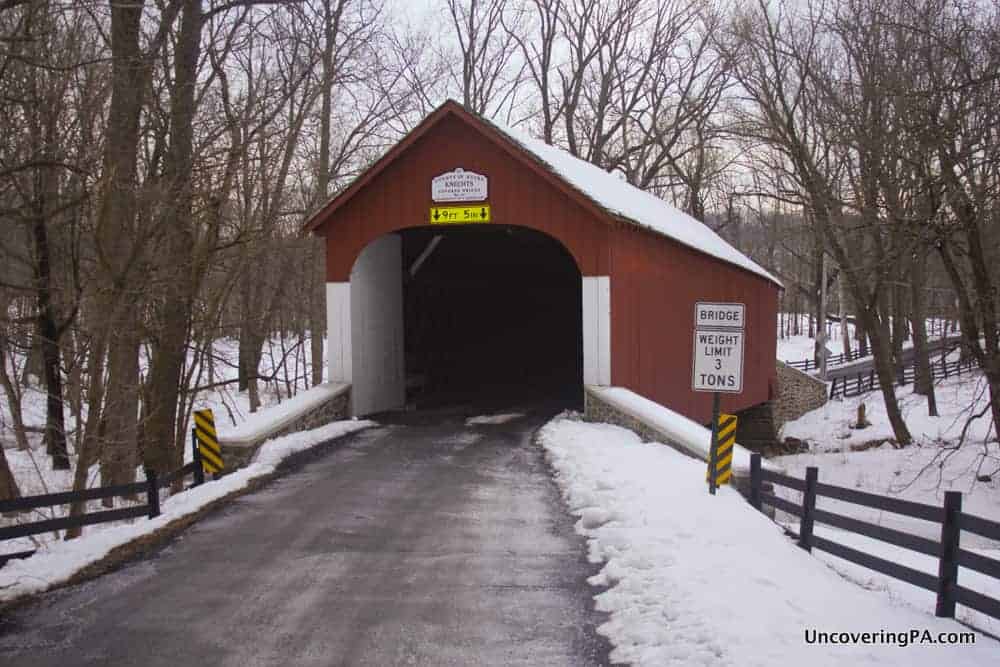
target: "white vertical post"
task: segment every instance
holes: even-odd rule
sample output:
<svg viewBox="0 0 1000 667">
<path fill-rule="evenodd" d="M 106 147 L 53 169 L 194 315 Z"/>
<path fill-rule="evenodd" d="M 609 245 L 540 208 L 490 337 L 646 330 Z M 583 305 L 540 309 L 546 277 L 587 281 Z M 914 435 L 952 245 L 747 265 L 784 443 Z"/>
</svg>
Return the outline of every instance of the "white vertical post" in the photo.
<svg viewBox="0 0 1000 667">
<path fill-rule="evenodd" d="M 330 382 L 352 383 L 351 296 L 350 282 L 333 282 L 326 285 L 327 307 L 328 355 L 328 377 Z"/>
<path fill-rule="evenodd" d="M 363 415 L 402 407 L 405 402 L 404 336 L 402 279 L 402 241 L 397 234 L 388 234 L 370 243 L 357 258 L 351 273 L 349 305 L 349 325 L 352 385 L 351 398 L 353 415 Z"/>
<path fill-rule="evenodd" d="M 611 365 L 610 338 L 611 334 L 610 315 L 610 278 L 606 276 L 582 277 L 582 319 L 584 358 L 584 384 L 590 385 L 609 386 L 611 382 Z"/>
</svg>

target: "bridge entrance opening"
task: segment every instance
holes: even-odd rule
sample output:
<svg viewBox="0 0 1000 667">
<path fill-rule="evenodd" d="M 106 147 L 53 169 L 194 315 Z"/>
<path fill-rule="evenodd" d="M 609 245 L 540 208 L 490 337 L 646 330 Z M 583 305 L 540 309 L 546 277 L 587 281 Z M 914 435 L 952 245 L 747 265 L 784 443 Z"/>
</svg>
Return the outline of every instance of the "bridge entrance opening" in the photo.
<svg viewBox="0 0 1000 667">
<path fill-rule="evenodd" d="M 583 359 L 581 275 L 573 258 L 559 242 L 543 233 L 520 226 L 478 225 L 451 228 L 429 227 L 408 229 L 398 233 L 401 238 L 405 364 L 407 402 L 418 407 L 468 403 L 503 406 L 525 401 L 554 401 L 573 406 L 582 406 Z"/>
</svg>

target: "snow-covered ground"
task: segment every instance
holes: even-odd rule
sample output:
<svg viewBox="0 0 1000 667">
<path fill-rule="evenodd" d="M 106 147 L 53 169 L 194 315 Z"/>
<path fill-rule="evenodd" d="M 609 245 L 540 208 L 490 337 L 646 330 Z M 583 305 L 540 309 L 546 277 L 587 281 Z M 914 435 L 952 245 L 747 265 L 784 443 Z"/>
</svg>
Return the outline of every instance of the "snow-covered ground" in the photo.
<svg viewBox="0 0 1000 667">
<path fill-rule="evenodd" d="M 753 509 L 732 489 L 724 488 L 714 497 L 706 493 L 703 464 L 658 443 L 643 443 L 632 432 L 616 427 L 558 418 L 542 429 L 538 438 L 547 451 L 566 502 L 578 519 L 577 530 L 587 538 L 590 560 L 603 566 L 590 583 L 605 590 L 595 595 L 598 608 L 610 613 L 610 620 L 598 629 L 614 643 L 613 660 L 638 665 L 908 665 L 980 666 L 1000 663 L 1000 643 L 978 632 L 972 645 L 920 645 L 899 637 L 885 643 L 887 633 L 929 632 L 935 640 L 942 633 L 965 632 L 969 629 L 951 620 L 934 618 L 932 609 L 917 609 L 878 590 L 867 590 L 849 581 L 819 559 L 796 548 L 777 525 Z M 820 644 L 807 639 L 814 633 L 873 633 L 868 644 Z"/>
<path fill-rule="evenodd" d="M 213 501 L 244 488 L 253 480 L 271 474 L 283 460 L 294 454 L 336 438 L 373 425 L 371 421 L 348 420 L 332 423 L 314 430 L 292 434 L 271 440 L 264 444 L 250 465 L 221 478 L 166 498 L 161 505 L 161 515 L 154 519 L 141 519 L 125 524 L 96 526 L 79 539 L 68 541 L 48 541 L 31 559 L 13 560 L 0 569 L 0 600 L 9 600 L 25 595 L 40 592 L 69 579 L 72 575 L 104 557 L 113 549 L 145 535 L 151 534 L 175 520 L 196 512 Z"/>
<path fill-rule="evenodd" d="M 194 385 L 215 385 L 199 392 L 194 402 L 193 409 L 213 409 L 218 430 L 222 433 L 246 422 L 251 417 L 249 396 L 246 391 L 238 391 L 235 381 L 237 377 L 238 341 L 231 339 L 219 339 L 213 347 L 215 376 L 210 379 L 204 365 L 191 381 Z M 308 355 L 303 353 L 299 361 L 289 354 L 282 366 L 281 342 L 276 339 L 265 346 L 266 351 L 261 360 L 260 374 L 267 377 L 276 376 L 273 380 L 259 382 L 261 408 L 280 404 L 307 387 L 305 380 L 310 374 Z M 45 422 L 46 396 L 39 386 L 23 388 L 22 410 L 24 422 L 28 429 L 28 440 L 34 445 L 40 443 Z M 5 446 L 9 455 L 15 441 L 10 427 L 12 420 L 6 395 L 0 392 L 0 444 Z M 77 425 L 71 412 L 66 410 L 67 430 L 71 451 L 76 439 Z M 310 340 L 306 339 L 300 343 L 303 349 L 308 350 Z M 23 364 L 23 356 L 15 360 L 18 371 Z M 287 340 L 284 348 L 292 347 L 296 344 Z M 145 369 L 144 357 L 140 366 Z"/>
<path fill-rule="evenodd" d="M 803 478 L 807 466 L 817 466 L 821 482 L 939 506 L 946 490 L 962 491 L 964 512 L 995 520 L 1000 516 L 1000 447 L 993 438 L 988 418 L 974 421 L 967 432 L 965 445 L 956 446 L 968 416 L 983 409 L 990 402 L 984 381 L 979 373 L 945 380 L 935 386 L 940 417 L 928 417 L 925 397 L 914 394 L 911 386 L 896 389 L 904 417 L 916 443 L 906 448 L 897 448 L 889 442 L 893 435 L 880 393 L 834 401 L 785 425 L 781 435 L 802 439 L 809 445 L 809 452 L 770 460 L 793 476 Z M 904 600 L 923 609 L 933 609 L 934 594 L 817 551 L 818 556 L 851 579 L 867 587 L 887 591 L 894 599 Z M 820 526 L 816 532 L 832 540 L 932 574 L 938 572 L 936 559 L 839 530 Z M 940 538 L 940 527 L 929 522 L 822 498 L 817 502 L 820 508 L 934 539 Z M 1000 582 L 961 567 L 959 579 L 963 585 L 1000 600 Z M 1000 544 L 963 532 L 962 545 L 1000 561 Z M 1000 622 L 959 606 L 958 618 L 1000 635 Z M 871 426 L 863 429 L 852 428 L 857 418 L 857 406 L 863 401 Z M 800 493 L 778 487 L 779 495 L 800 503 Z M 795 527 L 794 519 L 779 512 L 779 519 Z"/>
<path fill-rule="evenodd" d="M 232 428 L 224 427 L 220 431 L 223 442 L 255 442 L 298 419 L 305 413 L 323 404 L 349 389 L 349 385 L 342 383 L 324 383 L 300 392 L 282 402 L 273 404 L 247 416 L 242 422 Z"/>
<path fill-rule="evenodd" d="M 891 439 L 893 435 L 881 393 L 876 392 L 854 397 L 829 401 L 826 405 L 784 425 L 780 435 L 809 441 L 811 448 L 821 451 L 843 451 L 868 443 Z M 939 417 L 929 417 L 926 397 L 914 393 L 913 384 L 896 388 L 896 394 L 904 420 L 915 440 L 920 444 L 949 443 L 957 440 L 968 417 L 988 405 L 990 399 L 987 385 L 980 372 L 939 380 L 934 387 Z M 966 442 L 974 445 L 982 443 L 992 432 L 989 415 L 972 423 L 966 435 Z M 871 422 L 871 426 L 859 429 L 851 427 L 857 422 L 858 405 L 865 403 L 867 421 Z"/>
<path fill-rule="evenodd" d="M 806 334 L 793 335 L 786 337 L 780 337 L 780 329 L 777 344 L 777 359 L 784 361 L 797 361 L 813 358 L 815 341 Z M 831 322 L 828 327 L 828 334 L 829 338 L 826 345 L 833 357 L 842 354 L 844 350 L 842 342 L 841 323 Z M 938 339 L 945 328 L 945 320 L 930 318 L 927 322 L 929 339 Z M 857 342 L 854 338 L 855 329 L 853 324 L 848 323 L 847 326 L 853 352 L 857 351 Z M 800 331 L 808 331 L 808 316 L 800 316 Z M 904 342 L 903 348 L 912 347 L 912 340 Z M 790 313 L 784 317 L 793 317 Z M 954 335 L 949 328 L 949 335 Z"/>
<path fill-rule="evenodd" d="M 591 387 L 590 391 L 594 392 L 600 399 L 622 412 L 653 428 L 670 442 L 697 458 L 708 461 L 711 439 L 711 430 L 670 409 L 622 387 Z M 750 452 L 737 443 L 732 450 L 732 467 L 734 474 L 748 474 L 750 466 Z"/>
<path fill-rule="evenodd" d="M 813 358 L 814 350 L 814 339 L 805 334 L 793 335 L 782 338 L 779 321 L 779 335 L 777 343 L 777 359 L 784 361 L 796 361 Z M 829 338 L 826 344 L 832 355 L 840 355 L 843 351 L 841 328 L 841 323 L 834 322 L 829 324 L 828 329 Z M 809 324 L 807 315 L 799 315 L 800 331 L 808 331 Z M 853 338 L 854 334 L 854 325 L 847 323 L 848 333 L 851 337 L 852 345 L 856 345 Z M 795 316 L 789 313 L 784 313 L 782 318 L 790 318 Z"/>
<path fill-rule="evenodd" d="M 277 339 L 267 344 L 259 372 L 265 376 L 276 375 L 276 381 L 260 382 L 260 396 L 262 407 L 270 410 L 251 413 L 249 397 L 246 391 L 238 392 L 235 384 L 222 384 L 237 377 L 238 342 L 230 339 L 220 339 L 214 344 L 215 376 L 210 382 L 218 386 L 201 391 L 194 402 L 193 409 L 211 408 L 214 413 L 218 432 L 222 438 L 247 436 L 263 422 L 281 418 L 295 405 L 323 398 L 315 391 L 303 392 L 309 371 L 307 355 L 301 354 L 302 361 L 295 363 L 290 354 L 287 360 L 288 372 L 280 365 L 282 344 Z M 24 451 L 17 449 L 11 427 L 10 406 L 5 395 L 0 392 L 0 442 L 23 497 L 69 490 L 73 484 L 73 471 L 54 471 L 42 445 L 42 432 L 45 423 L 46 395 L 36 387 L 23 388 L 22 410 L 30 448 Z M 59 539 L 53 532 L 27 538 L 0 541 L 0 554 L 33 549 Z M 66 505 L 40 509 L 13 518 L 0 517 L 0 526 L 16 522 L 36 521 L 64 516 L 67 510 Z M 66 410 L 69 453 L 72 467 L 76 461 L 75 443 L 80 436 L 74 416 Z M 88 487 L 100 486 L 99 466 L 93 465 L 89 472 Z M 130 522 L 84 527 L 84 534 L 107 530 Z M 201 376 L 194 379 L 195 384 L 210 384 L 204 368 Z M 127 507 L 144 501 L 129 502 L 116 499 L 116 507 Z M 87 511 L 100 511 L 100 501 L 90 501 Z M 191 459 L 190 447 L 185 448 L 185 462 Z M 142 469 L 137 469 L 137 479 L 143 479 Z M 310 344 L 307 339 L 302 344 L 305 351 Z M 286 341 L 284 350 L 294 344 Z M 23 359 L 17 359 L 17 365 L 23 364 Z"/>
<path fill-rule="evenodd" d="M 505 413 L 490 415 L 483 415 L 467 418 L 465 422 L 466 426 L 483 425 L 495 425 L 504 424 L 524 416 L 524 413 L 515 412 L 513 413 Z"/>
</svg>

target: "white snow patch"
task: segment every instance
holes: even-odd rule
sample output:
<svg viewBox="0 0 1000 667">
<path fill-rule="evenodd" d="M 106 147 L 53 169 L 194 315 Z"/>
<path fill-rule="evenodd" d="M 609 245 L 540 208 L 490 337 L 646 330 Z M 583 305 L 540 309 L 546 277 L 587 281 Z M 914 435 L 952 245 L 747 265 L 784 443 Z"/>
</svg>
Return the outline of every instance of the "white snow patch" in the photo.
<svg viewBox="0 0 1000 667">
<path fill-rule="evenodd" d="M 894 438 L 882 394 L 877 391 L 859 396 L 831 401 L 825 405 L 785 424 L 781 431 L 781 438 L 792 437 L 807 441 L 812 448 L 823 451 L 845 450 L 853 445 Z M 913 384 L 895 389 L 902 416 L 915 441 L 924 444 L 957 441 L 968 416 L 983 409 L 989 404 L 990 398 L 987 384 L 981 373 L 977 372 L 949 378 L 934 383 L 939 417 L 929 417 L 926 397 L 914 393 Z M 966 435 L 966 441 L 978 447 L 993 435 L 989 417 L 973 421 Z M 857 420 L 858 405 L 862 403 L 866 404 L 866 418 L 872 425 L 862 429 L 852 428 Z"/>
<path fill-rule="evenodd" d="M 324 383 L 307 390 L 298 392 L 295 396 L 278 403 L 249 414 L 243 422 L 231 429 L 219 428 L 220 439 L 224 442 L 242 442 L 255 441 L 279 430 L 284 426 L 347 390 L 349 385 L 341 383 Z"/>
<path fill-rule="evenodd" d="M 565 151 L 495 122 L 489 121 L 500 131 L 548 166 L 573 186 L 610 213 L 620 216 L 689 247 L 759 275 L 780 286 L 781 282 L 766 270 L 734 248 L 706 225 L 659 198 L 629 184 L 618 175 L 608 172 Z"/>
<path fill-rule="evenodd" d="M 581 518 L 576 530 L 588 539 L 590 558 L 604 565 L 591 584 L 611 587 L 595 596 L 598 608 L 612 615 L 599 629 L 614 645 L 612 661 L 643 665 L 885 665 L 970 667 L 998 663 L 1000 644 L 979 633 L 973 646 L 807 644 L 806 632 L 864 632 L 928 630 L 934 633 L 967 631 L 962 625 L 894 602 L 882 592 L 865 590 L 844 579 L 821 561 L 794 546 L 766 516 L 753 510 L 738 493 L 727 486 L 711 497 L 704 485 L 704 465 L 658 443 L 642 443 L 634 433 L 611 425 L 589 424 L 558 418 L 541 429 L 539 439 L 547 451 L 568 506 Z"/>
<path fill-rule="evenodd" d="M 700 424 L 672 410 L 627 389 L 619 387 L 603 387 L 591 386 L 587 388 L 603 401 L 661 432 L 670 442 L 683 448 L 694 456 L 704 461 L 708 461 L 711 431 Z M 732 466 L 735 473 L 749 472 L 750 462 L 750 452 L 737 443 L 734 447 Z M 764 461 L 765 468 L 770 466 Z"/>
<path fill-rule="evenodd" d="M 42 592 L 53 586 L 64 582 L 82 569 L 106 556 L 113 549 L 145 535 L 151 534 L 175 520 L 196 512 L 209 503 L 247 486 L 252 480 L 272 473 L 281 461 L 296 453 L 313 447 L 325 442 L 374 425 L 372 421 L 349 420 L 332 423 L 316 429 L 292 434 L 268 441 L 259 450 L 252 464 L 216 480 L 165 499 L 161 504 L 161 515 L 154 519 L 138 519 L 132 524 L 95 526 L 79 539 L 46 543 L 34 556 L 24 560 L 12 560 L 0 569 L 0 600 L 8 600 L 24 595 Z"/>
<path fill-rule="evenodd" d="M 935 388 L 940 417 L 928 417 L 925 397 L 913 393 L 912 386 L 897 388 L 897 396 L 906 422 L 916 442 L 901 449 L 888 443 L 893 434 L 880 392 L 832 402 L 784 426 L 783 435 L 799 438 L 807 443 L 811 451 L 771 459 L 791 476 L 802 479 L 808 466 L 817 466 L 821 482 L 941 507 L 946 490 L 963 492 L 963 512 L 991 519 L 1000 516 L 1000 448 L 986 419 L 975 420 L 967 431 L 966 445 L 956 447 L 968 416 L 985 408 L 990 400 L 980 372 L 941 381 Z M 821 497 L 816 502 L 821 509 L 935 540 L 940 538 L 940 525 L 892 513 Z M 933 609 L 934 594 L 820 552 L 819 556 L 848 577 L 867 586 L 877 588 L 922 609 Z M 816 531 L 831 540 L 931 574 L 937 573 L 937 560 L 869 538 L 817 525 Z M 959 580 L 964 586 L 1000 600 L 1000 581 L 960 567 Z M 966 531 L 961 536 L 963 547 L 1000 561 L 1000 544 Z M 959 605 L 957 615 L 961 620 L 1000 635 L 1000 622 Z M 853 428 L 859 403 L 866 403 L 869 428 Z M 778 486 L 775 493 L 795 503 L 801 503 L 801 493 Z M 796 529 L 798 520 L 779 512 L 778 519 Z M 851 450 L 866 443 L 876 445 L 862 451 Z"/>
<path fill-rule="evenodd" d="M 782 331 L 783 322 L 779 320 L 776 358 L 787 362 L 804 360 L 813 358 L 816 340 L 805 333 L 785 336 Z M 957 328 L 952 328 L 949 321 L 938 318 L 928 318 L 926 323 L 929 342 L 939 341 L 942 336 L 955 336 L 958 332 Z M 841 324 L 837 322 L 829 322 L 827 328 L 828 338 L 825 345 L 833 357 L 843 354 L 844 350 Z M 800 331 L 809 331 L 809 316 L 784 312 L 780 318 L 785 319 L 799 317 Z M 854 325 L 849 323 L 847 327 L 849 339 L 852 343 L 852 354 L 856 355 L 858 351 Z M 903 342 L 903 349 L 913 348 L 912 339 Z"/>
<path fill-rule="evenodd" d="M 868 589 L 882 591 L 898 604 L 906 604 L 932 614 L 936 604 L 936 594 L 818 550 L 814 554 L 851 581 Z M 837 543 L 937 577 L 939 564 L 938 559 L 863 536 L 817 524 L 814 528 L 815 534 Z M 1000 600 L 1000 580 L 960 566 L 958 580 L 960 585 L 992 598 Z M 986 631 L 995 636 L 1000 635 L 1000 621 L 960 604 L 956 606 L 956 618 L 972 627 Z M 994 542 L 994 548 L 976 548 L 970 544 L 987 542 L 965 531 L 962 536 L 962 548 L 994 560 L 1000 560 L 1000 550 Z M 910 526 L 904 526 L 904 532 L 917 533 L 922 531 L 909 530 Z M 890 522 L 875 521 L 883 525 Z M 797 530 L 797 522 L 791 526 Z"/>
<path fill-rule="evenodd" d="M 506 414 L 485 415 L 468 418 L 465 422 L 466 426 L 477 425 L 492 425 L 503 424 L 514 420 L 523 417 L 524 413 L 504 413 Z"/>
</svg>

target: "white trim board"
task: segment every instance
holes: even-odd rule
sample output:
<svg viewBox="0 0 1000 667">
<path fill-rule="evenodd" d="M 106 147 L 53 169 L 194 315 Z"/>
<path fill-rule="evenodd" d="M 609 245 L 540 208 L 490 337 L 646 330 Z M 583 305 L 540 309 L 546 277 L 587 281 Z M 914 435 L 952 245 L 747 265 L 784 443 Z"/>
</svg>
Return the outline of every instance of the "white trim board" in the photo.
<svg viewBox="0 0 1000 667">
<path fill-rule="evenodd" d="M 611 335 L 610 314 L 610 278 L 606 276 L 582 277 L 582 320 L 584 367 L 584 384 L 599 386 L 608 386 L 611 382 L 611 352 L 610 339 Z"/>
<path fill-rule="evenodd" d="M 328 347 L 328 378 L 331 383 L 352 383 L 351 312 L 351 291 L 349 282 L 332 282 L 326 284 Z"/>
<path fill-rule="evenodd" d="M 352 416 L 365 415 L 402 407 L 405 401 L 403 293 L 402 288 L 402 241 L 400 235 L 388 234 L 368 244 L 359 255 L 350 273 L 350 338 L 352 379 L 351 402 Z"/>
</svg>

